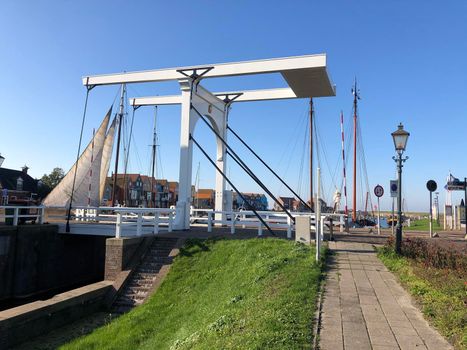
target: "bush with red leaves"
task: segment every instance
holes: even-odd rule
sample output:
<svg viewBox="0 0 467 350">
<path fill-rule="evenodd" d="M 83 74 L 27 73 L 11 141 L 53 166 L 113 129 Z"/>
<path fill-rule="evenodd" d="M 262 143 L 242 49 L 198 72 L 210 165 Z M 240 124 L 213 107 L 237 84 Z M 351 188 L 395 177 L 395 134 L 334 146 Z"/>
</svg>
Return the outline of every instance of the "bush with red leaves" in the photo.
<svg viewBox="0 0 467 350">
<path fill-rule="evenodd" d="M 406 257 L 414 259 L 422 263 L 427 267 L 431 267 L 443 269 L 449 269 L 454 270 L 460 273 L 465 273 L 467 270 L 467 256 L 464 251 L 460 251 L 449 245 L 440 245 L 422 238 L 407 238 L 402 240 L 401 249 L 401 254 Z M 396 240 L 391 235 L 386 242 L 386 247 L 393 249 Z"/>
</svg>

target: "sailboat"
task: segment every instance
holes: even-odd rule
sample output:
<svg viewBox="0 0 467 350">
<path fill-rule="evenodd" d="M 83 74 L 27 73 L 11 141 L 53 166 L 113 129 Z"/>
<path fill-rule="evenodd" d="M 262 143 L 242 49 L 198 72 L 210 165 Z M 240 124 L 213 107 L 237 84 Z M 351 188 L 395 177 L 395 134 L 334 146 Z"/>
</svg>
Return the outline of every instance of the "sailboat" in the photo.
<svg viewBox="0 0 467 350">
<path fill-rule="evenodd" d="M 357 121 L 358 109 L 358 100 L 360 100 L 359 89 L 358 91 L 356 79 L 352 90 L 353 98 L 353 166 L 352 191 L 353 189 L 352 198 L 352 206 L 351 225 L 355 227 L 375 226 L 377 224 L 368 215 L 368 204 L 370 204 L 370 208 L 372 208 L 370 194 L 368 186 L 368 180 L 365 162 L 363 165 L 363 174 L 366 178 L 366 184 L 367 186 L 365 198 L 365 209 L 362 215 L 358 215 L 357 204 L 357 159 L 358 153 L 357 149 L 359 142 L 357 142 L 359 136 L 358 119 Z M 345 214 L 348 214 L 347 201 L 346 176 L 346 168 L 344 144 L 343 114 L 341 112 L 342 153 L 343 169 L 343 181 L 345 205 Z M 363 147 L 361 141 L 359 146 Z M 359 152 L 363 152 L 362 148 Z"/>
<path fill-rule="evenodd" d="M 106 177 L 109 170 L 110 162 L 113 149 L 116 121 L 115 117 L 108 128 L 112 110 L 112 106 L 105 116 L 96 132 L 87 146 L 80 156 L 78 160 L 71 168 L 60 182 L 48 195 L 43 201 L 43 205 L 50 207 L 65 207 L 69 205 L 73 183 L 75 177 L 75 188 L 73 196 L 73 206 L 100 206 L 103 196 Z"/>
</svg>

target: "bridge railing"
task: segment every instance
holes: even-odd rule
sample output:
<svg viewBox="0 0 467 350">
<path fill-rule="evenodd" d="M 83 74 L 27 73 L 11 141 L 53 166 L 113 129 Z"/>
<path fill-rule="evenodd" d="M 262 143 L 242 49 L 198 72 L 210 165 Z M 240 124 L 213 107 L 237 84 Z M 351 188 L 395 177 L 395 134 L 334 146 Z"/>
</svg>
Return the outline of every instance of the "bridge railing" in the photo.
<svg viewBox="0 0 467 350">
<path fill-rule="evenodd" d="M 162 229 L 167 229 L 168 233 L 172 231 L 176 213 L 176 209 L 164 208 L 105 207 L 75 206 L 73 210 L 72 220 L 81 222 L 115 224 L 115 236 L 120 237 L 124 235 L 140 235 L 144 233 L 158 233 Z M 217 211 L 210 209 L 191 209 L 191 222 L 206 225 L 208 232 L 212 232 L 213 225 L 230 227 L 231 233 L 234 234 L 237 228 L 256 228 L 260 237 L 265 227 L 252 211 L 245 210 L 239 211 Z M 12 225 L 17 225 L 22 219 L 32 220 L 43 224 L 45 217 L 66 221 L 66 207 L 24 206 L 0 206 L 0 218 L 12 219 Z M 287 236 L 290 238 L 295 228 L 292 220 L 285 213 L 269 211 L 257 211 L 262 219 L 272 228 L 283 229 L 287 231 Z M 345 228 L 345 214 L 339 214 L 323 213 L 321 217 L 321 232 L 325 232 L 323 228 L 338 225 L 342 233 Z M 315 214 L 307 212 L 292 212 L 292 216 L 308 215 L 311 220 L 311 230 L 315 232 Z M 46 215 L 46 209 L 58 209 L 60 214 L 53 213 Z"/>
<path fill-rule="evenodd" d="M 125 227 L 136 227 L 136 236 L 141 236 L 143 232 L 143 227 L 148 227 L 154 234 L 158 234 L 162 226 L 167 227 L 168 232 L 172 232 L 176 211 L 175 209 L 165 208 L 114 208 L 116 215 L 116 226 L 115 237 L 120 238 Z"/>
<path fill-rule="evenodd" d="M 127 236 L 139 236 L 145 233 L 159 233 L 161 229 L 166 229 L 171 233 L 176 213 L 175 209 L 165 208 L 147 208 L 125 207 L 99 207 L 75 206 L 72 210 L 71 219 L 78 222 L 110 224 L 115 224 L 115 237 L 119 238 L 124 235 Z M 67 217 L 66 212 L 67 208 L 63 207 L 51 206 L 45 209 L 57 210 L 61 212 L 58 214 L 48 214 L 47 217 L 53 219 L 61 221 L 65 221 Z"/>
<path fill-rule="evenodd" d="M 258 236 L 262 236 L 264 225 L 256 216 L 253 211 L 244 210 L 240 211 L 217 211 L 209 209 L 191 209 L 191 221 L 197 223 L 206 224 L 208 232 L 212 232 L 213 225 L 229 226 L 233 235 L 238 227 L 244 228 L 249 227 L 257 228 L 258 232 Z M 287 237 L 291 238 L 293 229 L 295 231 L 295 226 L 292 219 L 284 213 L 268 211 L 257 211 L 263 220 L 272 228 L 286 229 L 287 233 Z M 322 213 L 321 218 L 321 232 L 324 232 L 325 225 L 330 228 L 336 224 L 340 227 L 340 232 L 343 232 L 345 228 L 345 214 Z M 304 215 L 310 216 L 311 231 L 316 232 L 315 221 L 316 221 L 315 214 L 307 212 L 292 212 L 292 217 Z M 205 215 L 199 215 L 200 213 Z"/>
<path fill-rule="evenodd" d="M 6 223 L 8 220 L 6 219 L 11 219 L 11 225 L 16 226 L 23 221 L 30 221 L 37 222 L 41 225 L 44 221 L 45 206 L 0 206 L 0 219 L 3 219 Z"/>
</svg>

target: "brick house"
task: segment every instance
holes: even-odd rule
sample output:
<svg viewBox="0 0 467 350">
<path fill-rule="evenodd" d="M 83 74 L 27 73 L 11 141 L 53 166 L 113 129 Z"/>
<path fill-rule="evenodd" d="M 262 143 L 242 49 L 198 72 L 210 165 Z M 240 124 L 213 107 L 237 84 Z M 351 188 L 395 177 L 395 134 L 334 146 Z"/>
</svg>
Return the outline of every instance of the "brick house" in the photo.
<svg viewBox="0 0 467 350">
<path fill-rule="evenodd" d="M 264 194 L 258 193 L 242 193 L 242 195 L 247 201 L 255 210 L 265 211 L 268 210 L 268 202 L 267 198 Z M 248 204 L 244 202 L 242 198 L 235 193 L 233 195 L 233 209 L 235 210 L 240 209 L 244 209 L 248 210 L 249 208 Z"/>
<path fill-rule="evenodd" d="M 178 182 L 169 181 L 165 179 L 155 179 L 145 175 L 137 174 L 117 174 L 117 188 L 116 197 L 119 204 L 131 207 L 153 207 L 153 198 L 155 194 L 155 206 L 158 208 L 167 208 L 175 204 L 178 199 Z M 106 181 L 102 203 L 104 205 L 111 205 L 113 186 L 113 176 L 109 176 Z M 151 192 L 151 184 L 154 186 Z M 126 181 L 126 186 L 123 185 Z"/>
<path fill-rule="evenodd" d="M 4 205 L 8 204 L 13 205 L 29 205 L 38 203 L 37 192 L 38 194 L 38 188 L 41 184 L 40 180 L 37 180 L 28 175 L 28 167 L 24 166 L 21 171 L 10 169 L 0 167 L 0 188 L 1 200 L 0 205 Z"/>
<path fill-rule="evenodd" d="M 296 203 L 296 199 L 293 197 L 277 197 L 278 200 L 285 209 L 290 210 L 294 210 L 294 203 Z M 276 203 L 274 203 L 274 210 L 277 211 L 282 211 L 281 207 Z"/>
<path fill-rule="evenodd" d="M 215 195 L 215 190 L 211 189 L 198 189 L 198 191 L 194 193 L 193 200 L 193 204 L 194 208 L 201 209 L 214 209 Z"/>
</svg>

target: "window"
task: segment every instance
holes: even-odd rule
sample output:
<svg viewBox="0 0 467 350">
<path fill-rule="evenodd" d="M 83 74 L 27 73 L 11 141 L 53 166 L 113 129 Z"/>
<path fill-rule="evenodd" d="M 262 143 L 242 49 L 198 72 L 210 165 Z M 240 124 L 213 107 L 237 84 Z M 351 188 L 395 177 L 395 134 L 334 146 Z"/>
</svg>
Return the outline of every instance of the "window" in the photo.
<svg viewBox="0 0 467 350">
<path fill-rule="evenodd" d="M 18 191 L 22 191 L 23 189 L 23 179 L 20 177 L 18 177 L 17 181 L 16 188 Z"/>
</svg>

